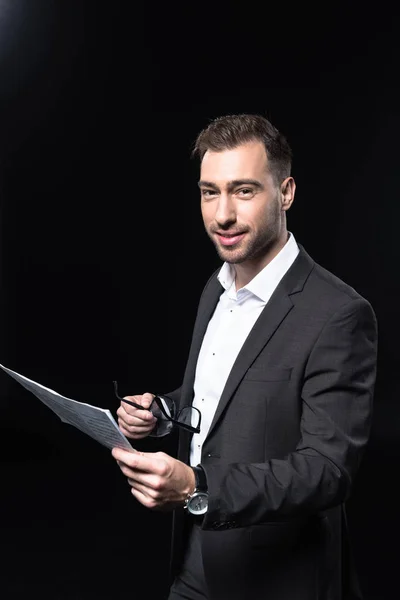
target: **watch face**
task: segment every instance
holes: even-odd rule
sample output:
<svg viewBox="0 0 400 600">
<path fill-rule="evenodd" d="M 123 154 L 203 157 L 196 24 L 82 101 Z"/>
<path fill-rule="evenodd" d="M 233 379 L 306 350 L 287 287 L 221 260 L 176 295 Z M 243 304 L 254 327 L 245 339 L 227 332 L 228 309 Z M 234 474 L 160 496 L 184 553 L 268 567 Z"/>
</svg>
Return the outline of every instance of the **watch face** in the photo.
<svg viewBox="0 0 400 600">
<path fill-rule="evenodd" d="M 199 515 L 203 514 L 207 511 L 208 507 L 208 494 L 204 492 L 195 492 L 189 501 L 187 508 L 192 514 Z"/>
</svg>

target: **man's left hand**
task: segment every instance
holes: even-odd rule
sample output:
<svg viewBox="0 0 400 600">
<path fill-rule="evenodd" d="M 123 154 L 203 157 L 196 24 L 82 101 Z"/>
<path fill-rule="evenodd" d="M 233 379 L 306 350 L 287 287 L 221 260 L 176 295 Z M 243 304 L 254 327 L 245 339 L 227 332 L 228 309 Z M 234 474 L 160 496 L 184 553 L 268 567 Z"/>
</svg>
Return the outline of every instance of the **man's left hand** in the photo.
<svg viewBox="0 0 400 600">
<path fill-rule="evenodd" d="M 193 471 L 189 466 L 163 452 L 149 453 L 125 451 L 119 448 L 113 448 L 112 455 L 116 460 L 122 472 L 126 476 L 131 487 L 131 491 L 135 498 L 145 507 L 156 510 L 169 510 L 179 506 L 183 506 L 188 494 L 193 492 L 195 485 L 195 479 Z"/>
</svg>

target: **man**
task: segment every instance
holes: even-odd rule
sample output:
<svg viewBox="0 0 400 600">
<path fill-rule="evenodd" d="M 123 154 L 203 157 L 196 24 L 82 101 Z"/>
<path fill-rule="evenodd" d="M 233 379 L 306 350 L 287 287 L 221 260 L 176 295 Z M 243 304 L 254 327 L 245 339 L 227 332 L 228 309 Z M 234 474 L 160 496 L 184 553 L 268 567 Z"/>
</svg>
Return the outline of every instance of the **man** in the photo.
<svg viewBox="0 0 400 600">
<path fill-rule="evenodd" d="M 344 508 L 369 435 L 376 366 L 377 324 L 371 305 L 353 289 L 314 262 L 286 227 L 286 215 L 295 197 L 295 183 L 291 173 L 291 150 L 286 140 L 269 121 L 259 115 L 234 115 L 216 119 L 197 137 L 195 152 L 201 159 L 200 187 L 202 215 L 206 229 L 224 265 L 208 280 L 201 297 L 182 387 L 161 400 L 148 393 L 123 399 L 118 410 L 119 426 L 127 437 L 138 440 L 150 435 L 165 435 L 169 417 L 173 417 L 179 436 L 178 460 L 162 452 L 131 453 L 115 448 L 112 453 L 129 481 L 134 498 L 150 509 L 174 509 L 173 553 L 176 576 L 169 595 L 170 600 L 191 599 L 341 600 L 360 597 L 350 559 Z M 200 430 L 185 427 L 184 416 L 191 412 L 191 426 L 196 427 L 197 409 L 201 414 Z M 173 401 L 177 407 L 193 406 L 174 416 Z M 146 408 L 157 409 L 159 420 Z"/>
</svg>

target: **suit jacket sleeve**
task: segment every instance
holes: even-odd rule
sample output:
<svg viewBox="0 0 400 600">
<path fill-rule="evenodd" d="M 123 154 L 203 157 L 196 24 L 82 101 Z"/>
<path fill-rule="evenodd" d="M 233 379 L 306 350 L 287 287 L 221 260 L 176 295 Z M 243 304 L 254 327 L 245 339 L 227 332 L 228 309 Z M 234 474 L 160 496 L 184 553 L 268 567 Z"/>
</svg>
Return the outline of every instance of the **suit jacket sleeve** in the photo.
<svg viewBox="0 0 400 600">
<path fill-rule="evenodd" d="M 301 398 L 302 404 L 301 437 L 296 449 L 283 459 L 272 459 L 260 464 L 205 465 L 210 495 L 209 508 L 203 523 L 203 528 L 215 528 L 216 523 L 232 526 L 244 526 L 270 521 L 305 516 L 341 503 L 347 499 L 370 432 L 373 395 L 376 374 L 377 330 L 376 318 L 370 304 L 359 296 L 342 305 L 324 326 L 309 356 L 304 374 Z"/>
</svg>

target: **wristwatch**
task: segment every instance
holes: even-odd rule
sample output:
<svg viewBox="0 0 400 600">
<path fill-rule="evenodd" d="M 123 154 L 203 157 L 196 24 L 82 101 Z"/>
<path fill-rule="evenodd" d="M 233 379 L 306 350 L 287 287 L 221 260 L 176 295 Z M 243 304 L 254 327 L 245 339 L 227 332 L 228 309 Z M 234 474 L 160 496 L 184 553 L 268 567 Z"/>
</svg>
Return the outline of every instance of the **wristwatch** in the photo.
<svg viewBox="0 0 400 600">
<path fill-rule="evenodd" d="M 201 465 L 199 465 L 192 467 L 195 477 L 195 488 L 192 494 L 189 494 L 185 501 L 184 508 L 188 510 L 188 512 L 194 515 L 202 515 L 208 510 L 208 489 L 205 471 Z"/>
</svg>

